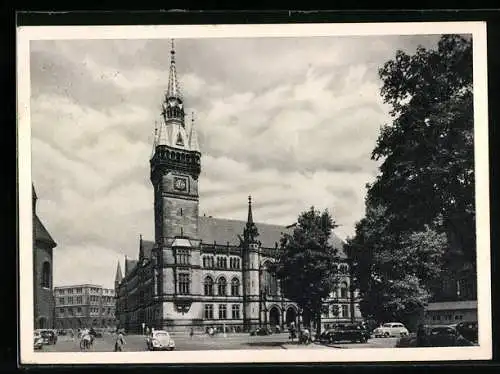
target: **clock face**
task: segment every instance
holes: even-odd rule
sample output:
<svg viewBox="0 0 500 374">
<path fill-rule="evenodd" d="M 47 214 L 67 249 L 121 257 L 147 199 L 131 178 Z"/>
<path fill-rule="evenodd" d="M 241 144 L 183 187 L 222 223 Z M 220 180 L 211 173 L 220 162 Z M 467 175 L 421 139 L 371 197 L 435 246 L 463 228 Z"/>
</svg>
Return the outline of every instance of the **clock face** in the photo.
<svg viewBox="0 0 500 374">
<path fill-rule="evenodd" d="M 174 188 L 177 190 L 181 191 L 185 191 L 187 187 L 187 183 L 185 178 L 174 177 Z"/>
</svg>

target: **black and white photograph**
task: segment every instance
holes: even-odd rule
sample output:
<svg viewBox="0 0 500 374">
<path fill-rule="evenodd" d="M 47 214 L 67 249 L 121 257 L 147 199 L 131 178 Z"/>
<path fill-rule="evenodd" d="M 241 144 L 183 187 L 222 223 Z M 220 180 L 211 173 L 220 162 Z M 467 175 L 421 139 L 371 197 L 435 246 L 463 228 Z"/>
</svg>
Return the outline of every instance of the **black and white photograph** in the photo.
<svg viewBox="0 0 500 374">
<path fill-rule="evenodd" d="M 491 332 L 486 27 L 482 22 L 269 25 L 26 27 L 18 28 L 18 120 L 20 339 L 21 363 L 183 363 L 471 360 L 491 358 Z"/>
</svg>

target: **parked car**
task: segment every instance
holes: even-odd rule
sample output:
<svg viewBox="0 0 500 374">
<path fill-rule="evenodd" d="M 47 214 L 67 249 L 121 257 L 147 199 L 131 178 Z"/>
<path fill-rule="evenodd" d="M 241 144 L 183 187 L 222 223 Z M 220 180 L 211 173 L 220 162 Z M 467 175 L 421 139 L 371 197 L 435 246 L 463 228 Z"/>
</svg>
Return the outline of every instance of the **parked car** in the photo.
<svg viewBox="0 0 500 374">
<path fill-rule="evenodd" d="M 389 322 L 391 323 L 386 323 L 379 327 L 374 330 L 373 333 L 375 337 L 396 337 L 405 336 L 409 333 L 407 329 L 402 323 L 396 322 Z"/>
<path fill-rule="evenodd" d="M 253 329 L 250 333 L 251 336 L 261 336 L 270 335 L 272 334 L 272 330 L 269 328 L 263 327 L 261 327 L 254 330 Z"/>
<path fill-rule="evenodd" d="M 41 332 L 35 331 L 34 334 L 34 348 L 35 350 L 39 350 L 43 348 L 44 343 L 43 339 L 40 333 Z"/>
<path fill-rule="evenodd" d="M 421 335 L 414 338 L 412 340 L 409 344 L 398 344 L 403 342 L 403 339 L 407 339 L 409 337 L 402 337 L 396 346 L 400 347 L 405 346 L 412 347 L 410 346 L 429 347 L 440 347 L 463 346 L 469 346 L 474 345 L 463 337 L 460 334 L 455 328 L 454 325 L 427 325 L 422 327 L 419 333 Z"/>
<path fill-rule="evenodd" d="M 425 346 L 434 347 L 438 347 L 455 346 L 457 341 L 458 333 L 453 327 L 449 326 L 430 326 L 424 338 Z"/>
<path fill-rule="evenodd" d="M 477 321 L 465 321 L 458 323 L 455 327 L 459 334 L 463 336 L 463 337 L 471 342 L 477 342 L 478 340 L 478 325 Z"/>
<path fill-rule="evenodd" d="M 171 351 L 175 349 L 175 343 L 168 332 L 163 330 L 156 330 L 148 335 L 146 338 L 147 349 L 153 351 L 158 350 L 167 350 Z"/>
<path fill-rule="evenodd" d="M 320 340 L 325 341 L 331 343 L 339 341 L 347 341 L 365 343 L 368 339 L 366 330 L 362 328 L 359 324 L 354 324 L 341 324 L 335 325 L 320 336 Z"/>
<path fill-rule="evenodd" d="M 36 330 L 40 335 L 43 341 L 43 344 L 48 345 L 56 344 L 57 342 L 57 335 L 55 331 L 54 330 L 46 329 L 39 329 L 41 330 Z"/>
</svg>

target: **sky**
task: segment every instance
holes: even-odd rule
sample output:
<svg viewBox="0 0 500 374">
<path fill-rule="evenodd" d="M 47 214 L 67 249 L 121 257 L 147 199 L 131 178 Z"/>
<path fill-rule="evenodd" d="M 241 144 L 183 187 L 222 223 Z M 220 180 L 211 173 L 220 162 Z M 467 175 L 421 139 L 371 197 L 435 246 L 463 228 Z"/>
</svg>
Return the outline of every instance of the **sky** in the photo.
<svg viewBox="0 0 500 374">
<path fill-rule="evenodd" d="M 412 54 L 419 45 L 430 48 L 435 46 L 440 36 L 403 36 L 179 39 L 175 42 L 177 70 L 187 112 L 194 114 L 202 156 L 202 170 L 199 182 L 200 213 L 216 217 L 246 220 L 248 194 L 252 196 L 254 219 L 259 222 L 286 225 L 293 223 L 301 212 L 313 206 L 320 210 L 328 209 L 339 226 L 335 231 L 342 240 L 353 235 L 355 224 L 364 214 L 365 185 L 376 177 L 378 164 L 370 159 L 381 126 L 390 122 L 389 107 L 382 102 L 378 69 L 400 49 Z M 140 233 L 146 239 L 153 239 L 153 191 L 149 176 L 149 159 L 151 155 L 155 121 L 160 121 L 161 101 L 168 82 L 170 40 L 37 40 L 30 43 L 32 177 L 38 197 L 37 214 L 58 244 L 54 251 L 54 286 L 89 283 L 112 287 L 118 260 L 123 268 L 124 257 L 137 258 Z"/>
</svg>

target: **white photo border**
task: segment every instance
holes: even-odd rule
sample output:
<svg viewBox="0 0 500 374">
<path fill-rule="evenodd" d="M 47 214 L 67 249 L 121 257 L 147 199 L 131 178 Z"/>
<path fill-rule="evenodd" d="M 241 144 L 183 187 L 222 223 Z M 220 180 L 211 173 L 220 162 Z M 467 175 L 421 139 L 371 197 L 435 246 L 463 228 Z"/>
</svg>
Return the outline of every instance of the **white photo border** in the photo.
<svg viewBox="0 0 500 374">
<path fill-rule="evenodd" d="M 417 22 L 326 24 L 287 24 L 140 26 L 39 26 L 17 27 L 17 123 L 19 207 L 19 341 L 21 364 L 129 364 L 230 363 L 266 363 L 279 362 L 288 363 L 311 362 L 372 362 L 486 360 L 492 359 L 490 247 L 488 122 L 486 22 Z M 479 345 L 474 347 L 416 348 L 363 348 L 341 349 L 243 350 L 191 351 L 155 352 L 122 352 L 118 354 L 107 352 L 67 353 L 45 352 L 35 352 L 33 348 L 33 290 L 31 152 L 30 100 L 30 40 L 115 39 L 132 39 L 276 37 L 347 36 L 389 35 L 417 35 L 421 34 L 471 34 L 473 41 L 474 125 L 477 255 L 477 271 Z"/>
</svg>

